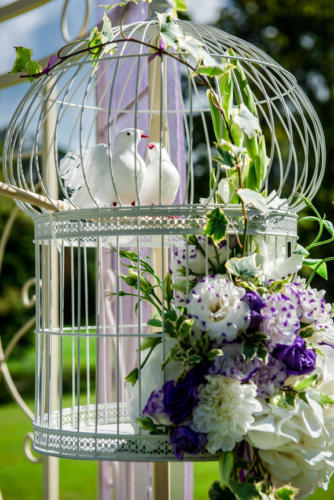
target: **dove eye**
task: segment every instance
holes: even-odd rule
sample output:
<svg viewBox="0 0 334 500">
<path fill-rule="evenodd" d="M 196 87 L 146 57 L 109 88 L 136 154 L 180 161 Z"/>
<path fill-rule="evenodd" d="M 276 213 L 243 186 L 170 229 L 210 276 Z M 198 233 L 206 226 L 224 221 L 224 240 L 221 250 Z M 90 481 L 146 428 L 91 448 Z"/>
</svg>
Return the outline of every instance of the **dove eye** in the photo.
<svg viewBox="0 0 334 500">
<path fill-rule="evenodd" d="M 132 134 L 129 132 L 127 132 L 127 135 L 130 136 Z"/>
</svg>

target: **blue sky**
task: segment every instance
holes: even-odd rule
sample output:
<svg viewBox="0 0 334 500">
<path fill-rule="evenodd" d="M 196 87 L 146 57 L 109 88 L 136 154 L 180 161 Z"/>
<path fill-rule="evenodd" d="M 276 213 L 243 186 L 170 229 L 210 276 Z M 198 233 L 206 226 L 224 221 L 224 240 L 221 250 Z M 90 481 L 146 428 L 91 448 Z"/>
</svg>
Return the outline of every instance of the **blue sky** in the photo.
<svg viewBox="0 0 334 500">
<path fill-rule="evenodd" d="M 15 53 L 14 46 L 24 46 L 33 49 L 33 57 L 37 59 L 53 54 L 65 43 L 60 30 L 63 0 L 54 0 L 32 11 L 0 24 L 0 45 L 1 49 L 0 66 L 0 75 L 9 72 L 15 59 Z M 0 90 L 0 129 L 5 128 L 9 122 L 10 118 L 30 84 L 26 82 L 9 88 Z M 210 24 L 214 22 L 219 9 L 225 5 L 228 0 L 205 0 L 205 9 L 203 9 L 203 0 L 188 0 L 189 11 L 194 21 Z M 84 15 L 82 11 L 85 0 L 69 0 L 67 16 L 69 23 L 69 30 L 71 35 L 74 39 L 79 31 Z M 90 16 L 89 27 L 95 26 L 97 13 L 93 5 Z M 105 3 L 101 0 L 91 0 L 91 5 Z M 8 0 L 0 0 L 0 7 L 11 2 Z"/>
</svg>

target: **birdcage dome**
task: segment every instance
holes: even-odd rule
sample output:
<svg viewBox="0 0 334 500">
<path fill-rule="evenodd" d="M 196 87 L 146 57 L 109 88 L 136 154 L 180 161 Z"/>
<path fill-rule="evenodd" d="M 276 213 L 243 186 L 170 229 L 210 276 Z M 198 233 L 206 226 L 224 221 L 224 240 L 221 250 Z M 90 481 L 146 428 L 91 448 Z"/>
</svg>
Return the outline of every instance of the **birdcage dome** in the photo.
<svg viewBox="0 0 334 500">
<path fill-rule="evenodd" d="M 58 65 L 41 77 L 37 78 L 15 112 L 7 132 L 4 147 L 4 172 L 6 183 L 39 196 L 40 207 L 22 198 L 17 204 L 34 219 L 36 254 L 36 350 L 36 396 L 33 445 L 37 451 L 58 456 L 107 460 L 155 461 L 174 460 L 173 448 L 166 435 L 153 435 L 138 428 L 135 417 L 141 414 L 151 389 L 167 381 L 172 368 L 158 369 L 157 375 L 145 368 L 144 345 L 157 346 L 152 363 L 160 368 L 171 345 L 165 342 L 166 320 L 152 320 L 153 306 L 163 307 L 170 279 L 176 291 L 174 299 L 184 308 L 183 297 L 193 285 L 190 259 L 200 259 L 200 274 L 209 275 L 216 258 L 211 241 L 202 235 L 208 211 L 222 206 L 229 222 L 224 243 L 219 247 L 226 259 L 235 252 L 238 240 L 245 230 L 241 204 L 235 201 L 233 191 L 217 200 L 215 193 L 217 189 L 215 137 L 205 83 L 192 72 L 192 53 L 187 56 L 188 65 L 181 63 L 175 52 L 165 56 L 158 42 L 160 32 L 157 19 L 115 28 L 116 52 L 108 55 L 105 50 L 96 58 L 93 50 L 87 51 L 87 42 L 72 44 L 61 50 Z M 266 194 L 266 209 L 247 206 L 248 224 L 244 243 L 250 255 L 261 238 L 271 250 L 274 263 L 288 259 L 297 241 L 296 212 L 304 206 L 304 197 L 313 198 L 323 177 L 325 156 L 323 133 L 315 111 L 293 76 L 262 51 L 248 43 L 214 28 L 178 20 L 182 32 L 200 41 L 206 53 L 216 60 L 240 65 L 253 94 L 266 149 L 263 160 L 266 169 L 257 190 Z M 233 92 L 230 106 L 243 105 L 243 79 L 238 79 L 232 69 Z M 216 453 L 185 454 L 188 460 L 214 460 Z M 137 361 L 139 368 L 129 373 L 137 376 L 135 388 L 129 387 L 124 377 Z M 145 274 L 150 267 L 160 292 L 158 296 Z M 203 255 L 197 254 L 193 235 L 200 235 Z M 183 273 L 183 281 L 175 280 L 175 267 Z M 150 290 L 153 302 L 145 303 L 145 290 Z M 213 78 L 213 85 L 219 95 L 219 78 Z"/>
<path fill-rule="evenodd" d="M 156 45 L 159 35 L 159 23 L 155 19 L 126 26 L 122 33 L 115 28 L 114 38 L 119 41 L 116 54 L 102 53 L 97 65 L 83 41 L 60 50 L 60 56 L 69 56 L 49 73 L 34 82 L 15 112 L 8 130 L 4 147 L 4 171 L 6 181 L 12 185 L 41 193 L 50 203 L 50 209 L 37 209 L 28 203 L 18 202 L 22 209 L 32 216 L 59 209 L 51 183 L 57 184 L 57 197 L 65 202 L 60 208 L 76 209 L 135 206 L 178 205 L 198 206 L 201 198 L 210 199 L 209 175 L 215 165 L 212 124 L 205 86 L 191 70 L 172 57 L 158 57 L 160 64 L 152 60 L 152 49 L 138 42 Z M 267 149 L 268 165 L 260 190 L 265 191 L 275 207 L 282 207 L 297 211 L 304 206 L 301 195 L 312 199 L 318 189 L 324 175 L 325 151 L 323 131 L 313 107 L 293 76 L 257 47 L 213 27 L 197 25 L 186 21 L 177 21 L 184 34 L 193 36 L 201 42 L 206 52 L 217 60 L 226 59 L 232 63 L 239 61 L 253 93 Z M 176 199 L 165 197 L 163 186 L 156 186 L 157 194 L 150 198 L 141 193 L 142 178 L 139 165 L 131 185 L 129 196 L 124 195 L 112 166 L 112 157 L 115 139 L 121 130 L 129 127 L 140 130 L 151 136 L 150 140 L 164 145 L 178 170 L 185 170 Z M 104 169 L 109 171 L 105 178 L 111 194 L 108 199 L 97 191 L 89 171 L 89 156 L 99 143 L 101 151 L 95 151 L 91 161 L 105 162 Z M 81 197 L 70 195 L 75 186 L 64 176 L 62 158 L 75 155 L 76 162 L 84 164 L 79 183 L 84 186 Z M 234 75 L 234 100 L 243 101 L 240 83 Z M 142 157 L 147 158 L 145 141 L 140 141 L 138 151 Z M 42 144 L 42 134 L 47 122 L 48 137 Z"/>
</svg>

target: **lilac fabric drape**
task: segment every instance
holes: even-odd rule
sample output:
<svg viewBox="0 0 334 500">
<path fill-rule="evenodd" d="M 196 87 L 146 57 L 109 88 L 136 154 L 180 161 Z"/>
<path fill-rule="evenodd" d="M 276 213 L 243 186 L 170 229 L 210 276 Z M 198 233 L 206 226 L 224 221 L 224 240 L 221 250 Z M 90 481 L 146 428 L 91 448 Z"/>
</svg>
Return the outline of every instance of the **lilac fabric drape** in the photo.
<svg viewBox="0 0 334 500">
<path fill-rule="evenodd" d="M 103 112 L 97 114 L 97 142 L 112 143 L 117 132 L 128 127 L 136 127 L 148 133 L 149 121 L 148 113 L 137 113 L 136 120 L 133 112 L 134 100 L 137 95 L 137 111 L 148 110 L 148 60 L 143 57 L 139 62 L 132 57 L 118 65 L 115 61 L 106 69 L 103 63 L 99 70 L 96 98 L 99 108 L 110 110 L 110 114 Z M 116 500 L 147 500 L 151 499 L 150 477 L 151 471 L 150 464 L 101 462 L 99 469 L 99 500 L 110 500 L 112 487 L 116 490 Z M 175 85 L 170 76 L 167 80 L 167 108 L 175 109 L 173 113 L 168 114 L 168 130 L 173 131 L 170 135 L 170 152 L 173 162 L 179 170 L 181 181 L 179 193 L 175 203 L 182 203 L 185 183 L 185 149 L 182 105 L 179 94 L 180 85 Z M 111 402 L 111 380 L 116 375 L 111 365 L 112 339 L 106 338 L 99 343 L 99 357 L 100 361 L 99 372 L 99 397 L 102 402 L 106 394 Z M 135 366 L 137 358 L 137 339 L 126 338 L 119 343 L 117 353 L 120 366 L 120 380 L 124 380 L 125 375 Z M 116 258 L 108 249 L 102 249 L 102 257 L 104 273 L 102 286 L 116 288 Z M 110 301 L 101 290 L 100 297 L 100 312 L 104 312 L 105 322 L 109 325 L 114 324 L 116 319 L 115 301 Z M 129 4 L 125 23 L 130 23 L 147 19 L 147 3 L 137 5 Z M 136 298 L 122 298 L 121 306 L 123 318 L 129 323 L 136 324 L 137 318 L 135 311 Z M 193 500 L 193 469 L 191 463 L 185 465 L 184 486 L 184 500 Z M 118 7 L 110 12 L 110 16 L 113 26 L 118 25 L 121 11 Z M 167 73 L 180 80 L 179 70 L 168 60 Z M 143 320 L 150 318 L 150 308 L 145 305 L 142 309 Z M 136 91 L 136 78 L 127 78 L 132 67 L 133 74 L 140 75 L 139 84 Z M 145 153 L 145 144 L 143 140 L 138 151 L 143 157 Z M 127 113 L 116 114 L 116 109 L 127 110 Z M 98 8 L 98 14 L 101 20 L 103 10 Z M 109 380 L 105 376 L 105 372 L 112 374 Z M 134 51 L 132 46 L 123 53 Z M 117 77 L 113 82 L 113 76 L 117 69 Z M 109 90 L 112 85 L 112 99 Z M 96 0 L 98 6 L 101 0 Z M 124 92 L 125 81 L 127 86 Z"/>
</svg>

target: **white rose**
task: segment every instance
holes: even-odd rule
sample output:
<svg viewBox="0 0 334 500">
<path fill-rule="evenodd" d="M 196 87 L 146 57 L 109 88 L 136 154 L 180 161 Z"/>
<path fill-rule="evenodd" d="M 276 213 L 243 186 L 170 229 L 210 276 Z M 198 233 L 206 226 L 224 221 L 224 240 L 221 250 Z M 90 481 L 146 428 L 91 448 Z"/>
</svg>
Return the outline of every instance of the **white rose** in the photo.
<svg viewBox="0 0 334 500">
<path fill-rule="evenodd" d="M 259 454 L 265 466 L 271 475 L 274 485 L 279 487 L 289 482 L 300 490 L 296 498 L 301 499 L 310 494 L 319 486 L 326 487 L 330 477 L 334 470 L 334 409 L 330 406 L 323 407 L 318 403 L 319 393 L 308 391 L 306 395 L 307 403 L 297 397 L 294 408 L 288 409 L 264 403 L 262 413 L 255 416 L 255 421 L 250 424 L 248 433 L 246 438 L 251 445 L 259 449 Z"/>
</svg>

